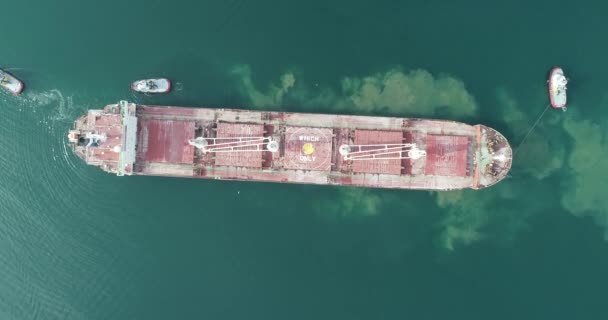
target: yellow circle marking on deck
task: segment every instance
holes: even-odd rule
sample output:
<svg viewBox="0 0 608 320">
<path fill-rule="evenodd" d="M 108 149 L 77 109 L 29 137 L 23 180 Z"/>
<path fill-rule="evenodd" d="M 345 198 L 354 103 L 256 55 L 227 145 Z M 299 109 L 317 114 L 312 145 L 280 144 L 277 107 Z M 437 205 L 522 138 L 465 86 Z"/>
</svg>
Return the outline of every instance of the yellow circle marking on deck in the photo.
<svg viewBox="0 0 608 320">
<path fill-rule="evenodd" d="M 312 143 L 305 143 L 302 148 L 303 153 L 306 155 L 310 155 L 314 153 L 314 147 Z"/>
</svg>

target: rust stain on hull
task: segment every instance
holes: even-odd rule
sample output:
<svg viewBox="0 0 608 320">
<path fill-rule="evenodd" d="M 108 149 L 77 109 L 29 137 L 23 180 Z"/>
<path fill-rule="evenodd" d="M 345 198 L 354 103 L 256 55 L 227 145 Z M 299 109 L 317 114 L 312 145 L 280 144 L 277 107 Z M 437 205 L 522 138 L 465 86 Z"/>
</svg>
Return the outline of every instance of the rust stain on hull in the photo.
<svg viewBox="0 0 608 320">
<path fill-rule="evenodd" d="M 187 108 L 137 105 L 122 102 L 109 105 L 101 110 L 92 110 L 77 120 L 69 134 L 69 139 L 75 153 L 88 163 L 109 172 L 131 175 L 150 175 L 214 179 L 353 186 L 410 189 L 447 190 L 468 188 L 477 189 L 492 185 L 503 179 L 511 168 L 512 151 L 506 139 L 494 129 L 481 125 L 473 126 L 453 121 L 421 119 L 252 111 L 232 109 Z M 137 128 L 136 141 L 130 143 L 121 134 L 127 135 L 126 126 Z M 93 145 L 85 137 L 99 137 Z M 124 161 L 134 154 L 134 162 Z M 129 113 L 121 112 L 128 107 Z"/>
</svg>

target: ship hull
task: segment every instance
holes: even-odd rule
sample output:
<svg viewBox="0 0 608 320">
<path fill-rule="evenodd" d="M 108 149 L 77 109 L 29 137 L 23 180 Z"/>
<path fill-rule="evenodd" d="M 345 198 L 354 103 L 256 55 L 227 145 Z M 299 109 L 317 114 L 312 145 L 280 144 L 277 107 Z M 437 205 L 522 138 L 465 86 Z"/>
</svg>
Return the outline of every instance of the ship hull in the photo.
<svg viewBox="0 0 608 320">
<path fill-rule="evenodd" d="M 165 78 L 160 78 L 158 79 L 150 79 L 140 80 L 133 82 L 130 86 L 132 90 L 137 92 L 149 94 L 159 94 L 170 93 L 172 85 L 170 80 Z M 153 87 L 152 87 L 148 84 L 153 84 Z"/>
<path fill-rule="evenodd" d="M 487 187 L 503 179 L 511 166 L 511 149 L 506 139 L 496 131 L 483 125 L 473 126 L 453 121 L 401 118 L 254 111 L 233 109 L 187 108 L 126 104 L 110 105 L 103 110 L 93 110 L 76 122 L 71 139 L 76 153 L 88 163 L 119 175 L 141 175 L 211 179 L 328 185 L 342 185 L 379 188 L 446 190 Z M 94 149 L 78 142 L 78 137 L 87 133 L 110 137 Z M 426 154 L 421 157 L 408 157 L 406 151 L 390 149 L 395 145 L 404 146 L 415 145 Z M 358 147 L 364 157 L 348 157 L 341 154 L 340 146 Z M 127 117 L 120 109 L 129 108 Z"/>
<path fill-rule="evenodd" d="M 550 76 L 548 82 L 548 88 L 551 106 L 556 109 L 564 109 L 565 111 L 567 101 L 567 97 L 565 89 L 560 91 L 559 86 L 559 80 L 564 77 L 563 69 L 556 67 L 551 70 Z"/>
<path fill-rule="evenodd" d="M 7 72 L 2 70 L 0 70 L 0 86 L 1 86 L 7 91 L 13 94 L 14 95 L 18 95 L 22 93 L 24 88 L 24 86 L 23 82 Z"/>
</svg>

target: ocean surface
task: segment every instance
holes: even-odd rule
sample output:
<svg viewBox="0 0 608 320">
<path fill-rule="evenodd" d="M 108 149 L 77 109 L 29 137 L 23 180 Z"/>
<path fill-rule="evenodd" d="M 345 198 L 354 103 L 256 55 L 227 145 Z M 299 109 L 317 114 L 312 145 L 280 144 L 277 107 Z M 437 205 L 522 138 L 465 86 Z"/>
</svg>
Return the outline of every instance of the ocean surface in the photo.
<svg viewBox="0 0 608 320">
<path fill-rule="evenodd" d="M 27 84 L 21 97 L 0 92 L 0 320 L 56 319 L 291 319 L 607 319 L 606 292 L 608 285 L 608 95 L 604 76 L 608 73 L 607 2 L 596 1 L 323 1 L 224 0 L 220 1 L 90 1 L 62 0 L 54 1 L 5 1 L 2 5 L 2 43 L 0 64 Z M 143 177 L 116 177 L 84 164 L 67 147 L 66 133 L 79 115 L 122 99 L 148 104 L 220 107 L 451 119 L 494 127 L 509 139 L 516 153 L 509 178 L 486 190 L 447 192 L 405 191 Z M 520 144 L 548 103 L 545 79 L 553 66 L 561 65 L 570 79 L 568 112 L 549 109 L 524 141 Z M 128 90 L 131 80 L 158 76 L 170 77 L 176 84 L 173 94 L 158 97 L 139 96 Z"/>
</svg>

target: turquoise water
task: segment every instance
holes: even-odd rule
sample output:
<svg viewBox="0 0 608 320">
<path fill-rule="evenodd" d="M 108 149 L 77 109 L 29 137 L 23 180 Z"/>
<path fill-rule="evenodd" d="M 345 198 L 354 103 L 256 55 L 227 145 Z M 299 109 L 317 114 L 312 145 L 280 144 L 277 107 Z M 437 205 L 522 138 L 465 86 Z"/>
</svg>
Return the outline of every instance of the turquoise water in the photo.
<svg viewBox="0 0 608 320">
<path fill-rule="evenodd" d="M 0 92 L 0 319 L 570 319 L 604 319 L 606 314 L 604 291 L 608 284 L 608 201 L 605 196 L 608 169 L 607 96 L 601 76 L 608 72 L 605 15 L 607 5 L 599 2 L 509 2 L 461 1 L 457 4 L 438 1 L 298 1 L 105 1 L 101 3 L 62 0 L 54 3 L 15 1 L 3 4 L 3 45 L 0 64 L 26 82 L 26 90 L 19 98 Z M 153 177 L 115 177 L 83 164 L 67 149 L 65 135 L 73 120 L 88 110 L 122 100 L 167 105 L 260 108 L 277 110 L 434 117 L 490 125 L 506 135 L 517 151 L 510 178 L 487 190 L 443 193 L 191 180 Z M 571 79 L 568 112 L 549 110 L 521 147 L 517 145 L 548 103 L 545 81 L 553 65 L 561 65 Z M 137 78 L 166 75 L 177 83 L 174 93 L 159 98 L 131 94 L 127 84 Z"/>
</svg>

